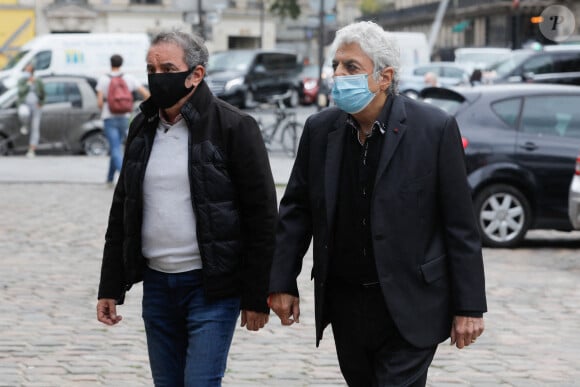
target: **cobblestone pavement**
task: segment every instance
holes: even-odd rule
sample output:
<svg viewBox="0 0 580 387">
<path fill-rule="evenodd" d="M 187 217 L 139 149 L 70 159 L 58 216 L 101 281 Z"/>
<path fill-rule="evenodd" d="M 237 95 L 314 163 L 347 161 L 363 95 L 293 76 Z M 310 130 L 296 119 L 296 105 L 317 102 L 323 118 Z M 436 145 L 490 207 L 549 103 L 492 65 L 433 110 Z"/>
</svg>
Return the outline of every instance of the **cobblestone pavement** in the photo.
<svg viewBox="0 0 580 387">
<path fill-rule="evenodd" d="M 124 320 L 116 327 L 106 327 L 95 320 L 95 307 L 102 246 L 112 192 L 99 179 L 106 166 L 106 159 L 87 162 L 85 158 L 38 158 L 34 160 L 14 157 L 0 160 L 0 386 L 151 386 L 143 325 L 140 315 L 141 286 L 137 285 L 128 294 L 126 304 L 119 308 Z M 486 331 L 474 346 L 460 351 L 443 342 L 429 372 L 428 386 L 580 386 L 580 233 L 533 232 L 523 247 L 511 250 L 485 249 L 485 258 L 489 312 L 486 316 Z M 308 280 L 312 259 L 309 253 L 300 280 L 302 315 L 300 324 L 283 328 L 274 314 L 265 329 L 257 333 L 237 328 L 223 386 L 344 386 L 337 364 L 330 330 L 326 331 L 320 348 L 315 349 L 312 283 Z M 39 168 L 47 163 L 68 165 L 67 177 L 53 178 L 44 174 L 18 182 L 2 171 L 7 160 L 25 176 L 24 169 Z M 71 178 L 74 174 L 85 178 Z M 86 165 L 96 163 L 92 169 Z"/>
</svg>

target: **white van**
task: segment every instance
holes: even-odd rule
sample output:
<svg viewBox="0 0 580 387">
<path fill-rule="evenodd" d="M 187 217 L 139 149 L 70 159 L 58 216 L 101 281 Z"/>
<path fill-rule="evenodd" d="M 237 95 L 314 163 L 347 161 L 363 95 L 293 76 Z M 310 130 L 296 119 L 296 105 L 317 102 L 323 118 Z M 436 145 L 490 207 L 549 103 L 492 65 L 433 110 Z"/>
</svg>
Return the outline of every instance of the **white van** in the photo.
<svg viewBox="0 0 580 387">
<path fill-rule="evenodd" d="M 38 36 L 25 44 L 0 72 L 0 80 L 6 88 L 14 87 L 21 76 L 26 66 L 31 63 L 35 66 L 35 76 L 56 75 L 82 75 L 97 78 L 110 70 L 110 58 L 114 53 L 122 56 L 124 60 L 122 68 L 123 73 L 130 73 L 145 85 L 147 84 L 146 63 L 146 54 L 151 40 L 146 34 L 132 33 L 62 33 L 60 34 L 50 34 Z"/>
<path fill-rule="evenodd" d="M 404 72 L 408 69 L 415 66 L 427 64 L 430 62 L 430 51 L 428 42 L 425 34 L 418 32 L 401 32 L 397 31 L 391 33 L 398 41 L 400 52 L 400 72 Z"/>
</svg>

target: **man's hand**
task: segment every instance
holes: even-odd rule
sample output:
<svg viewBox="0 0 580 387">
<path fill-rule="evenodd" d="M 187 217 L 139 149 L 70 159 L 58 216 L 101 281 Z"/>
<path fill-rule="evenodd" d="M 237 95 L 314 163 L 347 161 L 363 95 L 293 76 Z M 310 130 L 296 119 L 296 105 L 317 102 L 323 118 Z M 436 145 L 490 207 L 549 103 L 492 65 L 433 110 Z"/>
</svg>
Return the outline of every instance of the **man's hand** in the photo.
<svg viewBox="0 0 580 387">
<path fill-rule="evenodd" d="M 271 309 L 277 314 L 281 321 L 282 325 L 292 325 L 294 322 L 299 323 L 300 310 L 299 303 L 299 298 L 294 296 L 290 294 L 280 293 L 273 293 L 268 298 L 268 304 Z"/>
<path fill-rule="evenodd" d="M 116 300 L 112 299 L 99 299 L 97 305 L 97 317 L 98 321 L 108 325 L 115 325 L 122 320 L 122 315 L 117 315 L 116 310 Z"/>
<path fill-rule="evenodd" d="M 246 310 L 242 310 L 241 315 L 241 327 L 246 326 L 246 329 L 252 331 L 257 331 L 262 328 L 268 323 L 269 319 L 269 314 L 252 311 Z"/>
<path fill-rule="evenodd" d="M 457 348 L 461 349 L 474 343 L 479 336 L 484 332 L 484 322 L 483 318 L 459 316 L 455 316 L 453 322 L 451 332 L 451 345 L 455 344 Z"/>
</svg>

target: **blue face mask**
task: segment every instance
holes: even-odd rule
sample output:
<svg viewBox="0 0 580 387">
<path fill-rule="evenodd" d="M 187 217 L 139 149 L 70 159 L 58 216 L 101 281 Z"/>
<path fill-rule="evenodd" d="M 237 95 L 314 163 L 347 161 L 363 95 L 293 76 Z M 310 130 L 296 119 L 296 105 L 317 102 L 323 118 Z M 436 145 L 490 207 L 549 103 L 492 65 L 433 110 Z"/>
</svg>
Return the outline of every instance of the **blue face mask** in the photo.
<svg viewBox="0 0 580 387">
<path fill-rule="evenodd" d="M 332 96 L 335 103 L 340 109 L 350 114 L 355 114 L 361 111 L 368 106 L 376 94 L 371 92 L 368 87 L 368 74 L 357 74 L 359 75 L 339 76 L 335 77 L 332 92 Z"/>
</svg>

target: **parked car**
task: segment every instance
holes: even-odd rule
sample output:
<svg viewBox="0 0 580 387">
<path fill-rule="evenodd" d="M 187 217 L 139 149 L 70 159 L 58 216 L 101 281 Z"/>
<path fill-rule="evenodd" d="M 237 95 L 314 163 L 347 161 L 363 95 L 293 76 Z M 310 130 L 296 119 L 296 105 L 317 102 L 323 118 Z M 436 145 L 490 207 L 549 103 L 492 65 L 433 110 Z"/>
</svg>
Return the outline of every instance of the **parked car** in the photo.
<svg viewBox="0 0 580 387">
<path fill-rule="evenodd" d="M 511 55 L 511 49 L 507 48 L 493 47 L 465 47 L 455 49 L 454 54 L 455 56 L 454 63 L 466 69 L 466 70 L 470 75 L 475 69 L 486 70 L 496 63 L 506 59 Z"/>
<path fill-rule="evenodd" d="M 496 247 L 512 247 L 517 245 L 530 229 L 572 230 L 568 212 L 568 193 L 580 145 L 580 88 L 571 86 L 531 84 L 512 84 L 469 87 L 459 87 L 452 90 L 439 88 L 424 89 L 421 94 L 422 100 L 436 105 L 454 115 L 459 125 L 465 150 L 466 166 L 479 228 L 484 245 Z"/>
<path fill-rule="evenodd" d="M 519 83 L 523 82 L 532 83 L 553 83 L 575 85 L 580 85 L 580 45 L 554 45 L 552 46 L 546 46 L 539 50 L 526 49 L 514 50 L 509 58 L 503 61 L 497 63 L 484 73 L 484 83 Z"/>
<path fill-rule="evenodd" d="M 319 74 L 320 70 L 318 65 L 313 64 L 305 66 L 300 74 L 301 86 L 302 84 L 300 95 L 300 102 L 304 105 L 308 105 L 316 103 L 319 90 Z"/>
<path fill-rule="evenodd" d="M 103 123 L 100 119 L 100 111 L 97 105 L 96 93 L 87 78 L 75 76 L 53 76 L 42 78 L 45 86 L 45 103 L 42 108 L 38 151 L 54 149 L 75 153 L 83 153 L 89 155 L 101 155 L 109 153 L 108 144 L 103 131 Z M 23 152 L 28 148 L 28 135 L 23 135 L 20 131 L 21 126 L 17 114 L 17 88 L 10 88 L 0 96 L 0 155 Z"/>
<path fill-rule="evenodd" d="M 401 73 L 399 81 L 399 92 L 412 98 L 416 98 L 421 90 L 429 85 L 424 82 L 425 74 L 432 73 L 436 75 L 438 83 L 440 87 L 450 87 L 469 83 L 470 74 L 466 69 L 451 62 L 433 62 L 428 64 L 412 67 L 405 70 Z"/>
<path fill-rule="evenodd" d="M 214 95 L 232 104 L 242 108 L 248 108 L 255 107 L 258 102 L 267 102 L 272 96 L 284 94 L 290 91 L 289 96 L 285 103 L 289 106 L 298 106 L 301 88 L 299 75 L 302 68 L 302 62 L 300 56 L 294 52 L 282 50 L 230 50 L 211 54 L 207 68 L 206 82 Z"/>
<path fill-rule="evenodd" d="M 311 104 L 320 103 L 324 106 L 328 106 L 330 99 L 330 94 L 332 86 L 332 72 L 329 76 L 324 67 L 321 75 L 322 83 L 319 84 L 320 67 L 316 64 L 305 65 L 300 75 L 301 85 L 300 102 L 304 105 L 309 105 Z M 324 98 L 319 101 L 319 94 L 322 94 Z"/>
<path fill-rule="evenodd" d="M 580 153 L 576 160 L 576 165 L 575 172 L 570 185 L 569 196 L 569 217 L 572 224 L 575 229 L 580 229 Z"/>
</svg>

